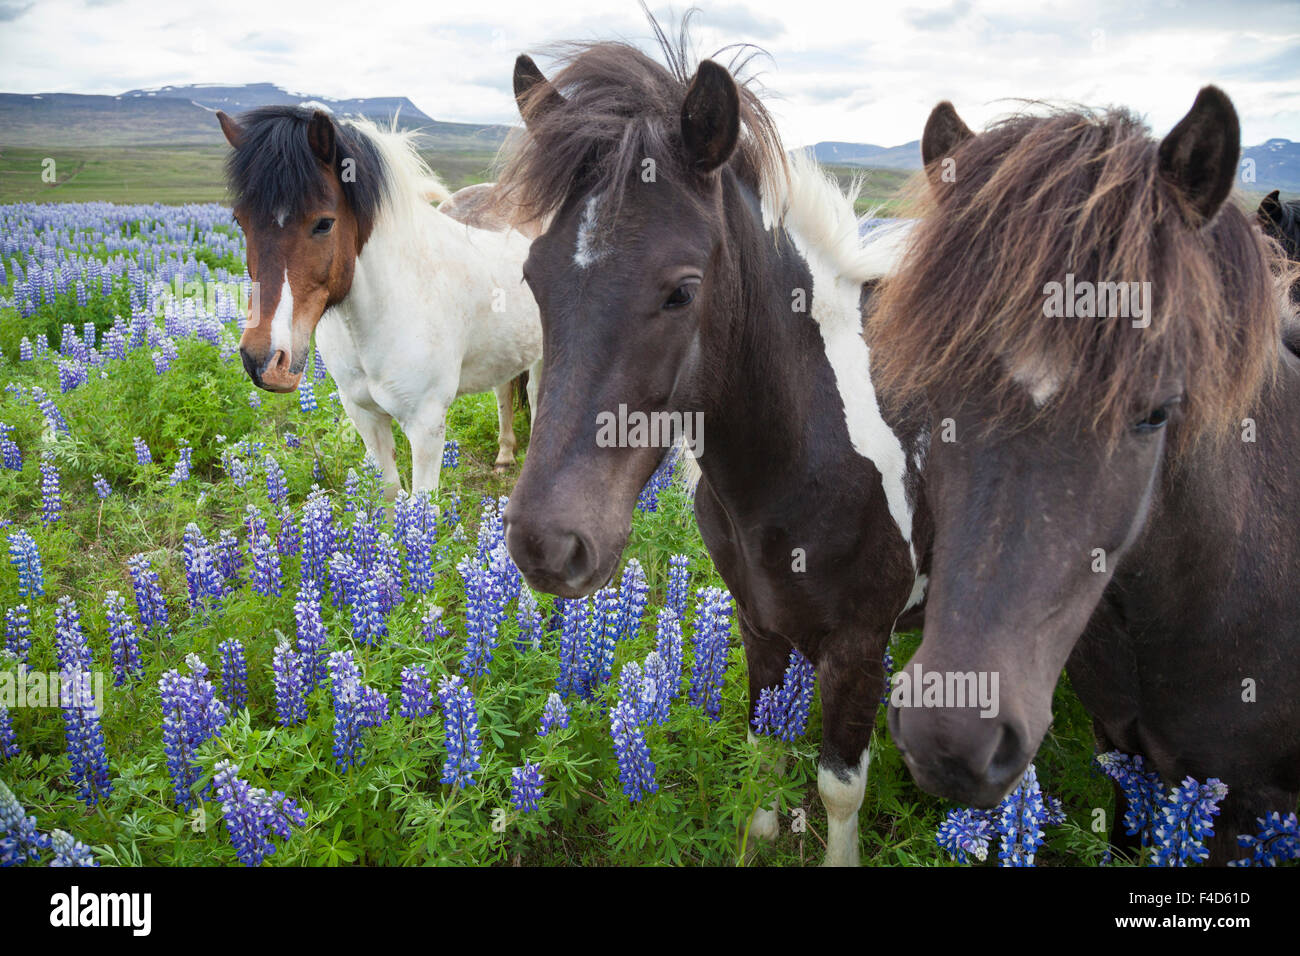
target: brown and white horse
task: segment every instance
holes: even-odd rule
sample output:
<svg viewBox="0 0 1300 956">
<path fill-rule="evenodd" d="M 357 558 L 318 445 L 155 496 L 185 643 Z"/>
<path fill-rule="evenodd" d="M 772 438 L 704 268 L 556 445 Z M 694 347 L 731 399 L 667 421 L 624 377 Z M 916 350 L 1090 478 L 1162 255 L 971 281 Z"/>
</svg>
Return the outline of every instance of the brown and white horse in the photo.
<svg viewBox="0 0 1300 956">
<path fill-rule="evenodd" d="M 512 381 L 531 368 L 529 389 L 534 399 L 540 378 L 541 334 L 536 304 L 520 279 L 530 240 L 515 230 L 469 226 L 437 211 L 427 200 L 449 196 L 415 151 L 410 135 L 381 129 L 365 120 L 336 121 L 328 113 L 292 107 L 265 107 L 234 119 L 219 111 L 220 126 L 234 150 L 226 163 L 236 218 L 247 236 L 249 274 L 258 291 L 239 345 L 244 366 L 256 386 L 273 391 L 293 391 L 301 379 L 313 334 L 340 392 L 345 409 L 383 473 L 389 497 L 400 488 L 391 423 L 396 418 L 412 444 L 412 490 L 437 490 L 448 406 L 460 394 L 497 391 L 500 432 L 497 466 L 513 462 Z"/>
</svg>

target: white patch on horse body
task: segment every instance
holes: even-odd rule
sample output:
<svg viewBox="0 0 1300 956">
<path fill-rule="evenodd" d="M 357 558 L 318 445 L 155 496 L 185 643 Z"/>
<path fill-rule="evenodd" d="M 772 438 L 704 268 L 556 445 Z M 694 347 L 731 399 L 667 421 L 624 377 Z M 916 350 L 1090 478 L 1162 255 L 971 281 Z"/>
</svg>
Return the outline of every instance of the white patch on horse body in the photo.
<svg viewBox="0 0 1300 956">
<path fill-rule="evenodd" d="M 904 612 L 920 604 L 924 598 L 928 582 L 928 576 L 925 574 L 918 574 L 915 579 L 913 589 L 904 608 Z"/>
<path fill-rule="evenodd" d="M 1059 370 L 1052 368 L 1046 359 L 1041 358 L 1036 361 L 1026 361 L 1010 369 L 1010 374 L 1014 381 L 1026 388 L 1037 407 L 1041 407 L 1059 391 L 1063 381 L 1063 377 Z"/>
<path fill-rule="evenodd" d="M 278 351 L 283 350 L 287 355 L 291 355 L 293 332 L 293 296 L 286 268 L 279 298 L 271 323 L 271 334 L 270 347 L 272 357 Z"/>
<path fill-rule="evenodd" d="M 601 196 L 593 195 L 587 199 L 578 229 L 573 262 L 580 268 L 587 268 L 601 257 L 596 245 L 599 229 L 596 217 Z"/>
<path fill-rule="evenodd" d="M 857 866 L 859 858 L 858 814 L 865 792 L 869 762 L 869 749 L 863 749 L 857 766 L 848 770 L 849 781 L 842 780 L 831 770 L 820 764 L 818 770 L 818 788 L 828 819 L 825 866 Z"/>
</svg>

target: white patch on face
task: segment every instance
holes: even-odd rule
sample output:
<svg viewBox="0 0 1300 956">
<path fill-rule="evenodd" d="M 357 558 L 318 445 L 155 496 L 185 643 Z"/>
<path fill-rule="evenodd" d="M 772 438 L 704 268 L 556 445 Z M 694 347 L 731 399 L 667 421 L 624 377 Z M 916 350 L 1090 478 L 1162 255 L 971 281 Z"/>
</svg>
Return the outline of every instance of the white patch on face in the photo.
<svg viewBox="0 0 1300 956">
<path fill-rule="evenodd" d="M 598 224 L 596 218 L 600 197 L 593 194 L 586 202 L 578 230 L 573 263 L 580 268 L 586 268 L 595 262 L 600 258 L 600 252 L 595 245 L 598 234 Z"/>
<path fill-rule="evenodd" d="M 1025 362 L 1009 370 L 1013 380 L 1027 389 L 1036 406 L 1041 407 L 1059 391 L 1064 377 L 1049 365 L 1044 358 L 1034 362 Z"/>
<path fill-rule="evenodd" d="M 285 220 L 287 217 L 287 212 L 284 210 L 280 210 L 275 215 L 275 220 L 278 227 L 283 228 Z"/>
<path fill-rule="evenodd" d="M 820 330 L 824 347 L 844 409 L 846 425 L 855 452 L 872 462 L 880 473 L 889 510 L 904 540 L 911 546 L 913 513 L 905 488 L 907 456 L 900 439 L 884 420 L 870 375 L 870 352 L 862 333 L 862 320 L 859 308 L 860 285 L 857 281 L 839 280 L 828 264 L 811 254 L 813 250 L 794 233 L 789 233 L 808 266 L 813 287 L 806 291 L 811 301 L 811 313 Z M 914 548 L 911 559 L 916 563 Z"/>
<path fill-rule="evenodd" d="M 270 353 L 273 357 L 275 352 L 282 350 L 288 355 L 292 356 L 293 304 L 293 297 L 286 268 L 276 309 L 271 322 L 271 336 Z"/>
</svg>

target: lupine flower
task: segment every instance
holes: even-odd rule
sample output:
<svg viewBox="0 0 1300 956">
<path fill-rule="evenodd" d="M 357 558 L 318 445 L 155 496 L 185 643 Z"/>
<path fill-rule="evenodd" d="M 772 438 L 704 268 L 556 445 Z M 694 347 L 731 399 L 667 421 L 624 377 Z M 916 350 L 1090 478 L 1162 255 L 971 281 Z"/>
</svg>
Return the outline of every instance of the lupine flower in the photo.
<svg viewBox="0 0 1300 956">
<path fill-rule="evenodd" d="M 10 437 L 14 427 L 0 421 L 0 467 L 20 472 L 22 468 L 22 454 L 18 446 Z"/>
<path fill-rule="evenodd" d="M 48 527 L 60 520 L 62 509 L 60 482 L 57 468 L 52 458 L 46 456 L 41 460 L 40 467 L 42 478 L 41 486 L 42 500 L 41 522 L 43 526 Z"/>
<path fill-rule="evenodd" d="M 178 450 L 178 459 L 169 478 L 169 486 L 174 486 L 188 480 L 190 476 L 192 463 L 192 448 L 187 444 L 182 444 Z"/>
<path fill-rule="evenodd" d="M 414 719 L 430 716 L 433 711 L 433 698 L 429 679 L 425 665 L 417 665 L 410 667 L 403 667 L 401 674 L 401 701 L 398 714 L 409 719 Z"/>
<path fill-rule="evenodd" d="M 54 851 L 54 856 L 49 865 L 53 867 L 96 867 L 100 865 L 95 861 L 90 848 L 78 841 L 65 831 L 57 829 L 51 833 L 51 846 Z"/>
<path fill-rule="evenodd" d="M 461 673 L 472 676 L 489 673 L 499 633 L 502 612 L 506 599 L 502 577 L 492 568 L 484 568 L 472 557 L 467 555 L 457 565 L 457 570 L 464 582 L 466 599 L 465 621 L 467 634 L 466 651 L 460 667 Z"/>
<path fill-rule="evenodd" d="M 453 784 L 461 788 L 474 784 L 473 773 L 480 770 L 481 745 L 478 733 L 478 722 L 475 699 L 460 675 L 449 675 L 441 680 L 438 691 L 444 714 L 445 745 L 447 752 L 441 782 Z"/>
<path fill-rule="evenodd" d="M 33 386 L 31 390 L 32 397 L 45 419 L 47 425 L 51 430 L 66 433 L 70 431 L 67 421 L 53 400 L 38 386 Z"/>
<path fill-rule="evenodd" d="M 19 604 L 5 613 L 5 653 L 16 661 L 26 661 L 31 645 L 30 637 L 32 632 L 30 612 L 26 604 Z"/>
<path fill-rule="evenodd" d="M 588 683 L 585 659 L 586 631 L 585 624 L 588 614 L 589 599 L 576 599 L 563 601 L 563 621 L 559 645 L 560 671 L 555 690 L 566 699 L 570 694 L 585 695 Z"/>
<path fill-rule="evenodd" d="M 227 594 L 238 588 L 244 559 L 243 555 L 235 535 L 226 528 L 219 533 L 217 544 L 213 547 L 215 563 L 223 579 Z"/>
<path fill-rule="evenodd" d="M 306 721 L 307 710 L 300 655 L 292 649 L 287 641 L 281 641 L 274 650 L 273 667 L 276 711 L 278 723 L 282 726 L 288 726 Z"/>
<path fill-rule="evenodd" d="M 538 809 L 538 803 L 543 795 L 543 779 L 540 772 L 540 764 L 525 761 L 523 765 L 512 770 L 511 779 L 511 797 L 512 805 L 521 812 L 529 812 Z"/>
<path fill-rule="evenodd" d="M 760 694 L 752 725 L 757 734 L 775 736 L 786 741 L 792 741 L 803 734 L 806 728 L 813 698 L 814 672 L 811 663 L 796 649 L 791 652 L 783 683 L 775 688 L 764 688 Z"/>
<path fill-rule="evenodd" d="M 261 788 L 254 788 L 237 776 L 238 765 L 224 759 L 216 763 L 213 784 L 231 840 L 239 860 L 247 866 L 257 866 L 277 849 L 271 839 L 273 835 L 288 841 L 295 826 L 300 828 L 306 825 L 307 813 L 281 791 L 268 792 Z"/>
<path fill-rule="evenodd" d="M 328 664 L 335 717 L 333 752 L 340 770 L 365 763 L 360 757 L 360 734 L 363 728 L 377 726 L 388 718 L 387 703 L 379 692 L 362 684 L 359 672 L 351 651 L 336 651 L 330 654 Z"/>
<path fill-rule="evenodd" d="M 679 695 L 683 664 L 683 644 L 680 620 L 678 614 L 670 608 L 664 608 L 658 613 L 655 651 L 663 661 L 662 680 L 658 696 L 665 709 Z"/>
<path fill-rule="evenodd" d="M 642 799 L 645 794 L 657 792 L 658 788 L 655 778 L 655 768 L 634 708 L 628 701 L 621 701 L 611 711 L 611 729 L 623 792 L 634 802 Z"/>
<path fill-rule="evenodd" d="M 254 592 L 267 597 L 278 596 L 282 593 L 283 583 L 279 551 L 275 548 L 269 536 L 263 533 L 250 545 L 250 555 L 253 567 L 251 583 Z"/>
<path fill-rule="evenodd" d="M 300 382 L 297 390 L 299 399 L 300 411 L 305 414 L 309 414 L 317 409 L 317 402 L 314 393 L 312 381 L 304 377 Z"/>
<path fill-rule="evenodd" d="M 411 498 L 402 509 L 394 508 L 395 517 L 400 516 L 401 525 L 395 530 L 405 549 L 406 563 L 412 591 L 418 594 L 430 593 L 434 586 L 433 560 L 436 537 L 436 508 L 428 492 Z"/>
<path fill-rule="evenodd" d="M 442 462 L 442 468 L 453 469 L 458 468 L 460 461 L 460 449 L 458 441 L 454 439 L 450 439 L 445 442 L 443 451 Z"/>
<path fill-rule="evenodd" d="M 450 631 L 446 626 L 444 619 L 444 608 L 431 605 L 425 611 L 421 618 L 421 632 L 426 642 L 432 642 L 450 637 Z"/>
<path fill-rule="evenodd" d="M 689 556 L 684 554 L 675 554 L 669 558 L 669 580 L 664 608 L 675 611 L 679 620 L 685 617 L 688 594 L 689 576 Z"/>
<path fill-rule="evenodd" d="M 127 561 L 133 584 L 133 589 L 142 626 L 146 631 L 155 626 L 166 626 L 170 620 L 157 574 L 151 567 L 148 557 L 144 554 L 135 554 Z"/>
<path fill-rule="evenodd" d="M 17 744 L 10 713 L 7 706 L 0 704 L 0 759 L 10 758 L 18 755 L 20 750 Z"/>
<path fill-rule="evenodd" d="M 168 769 L 171 776 L 175 803 L 184 810 L 197 806 L 198 799 L 192 791 L 201 776 L 201 769 L 194 756 L 201 743 L 219 735 L 227 719 L 226 706 L 218 699 L 213 685 L 206 679 L 207 668 L 193 656 L 187 659 L 192 674 L 185 676 L 175 669 L 166 671 L 159 680 L 163 717 L 163 739 Z"/>
<path fill-rule="evenodd" d="M 548 697 L 542 713 L 540 730 L 538 736 L 545 737 L 553 730 L 568 728 L 569 723 L 569 713 L 558 693 L 552 692 Z"/>
<path fill-rule="evenodd" d="M 1008 867 L 1032 867 L 1037 849 L 1042 845 L 1047 814 L 1033 763 L 1031 763 L 1018 787 L 1002 801 L 996 811 L 1000 813 L 998 829 L 1001 833 L 1000 865 Z"/>
<path fill-rule="evenodd" d="M 246 708 L 248 699 L 247 680 L 247 667 L 242 642 L 236 639 L 230 639 L 219 643 L 218 648 L 221 659 L 221 698 L 229 713 L 236 713 Z"/>
<path fill-rule="evenodd" d="M 284 472 L 272 456 L 268 454 L 264 459 L 268 497 L 271 504 L 277 506 L 283 504 L 287 498 L 287 487 Z"/>
<path fill-rule="evenodd" d="M 666 722 L 669 716 L 671 699 L 668 693 L 669 678 L 666 665 L 661 655 L 656 651 L 652 651 L 646 656 L 643 669 L 645 685 L 642 690 L 643 710 L 642 719 L 646 722 L 661 724 Z"/>
<path fill-rule="evenodd" d="M 1228 866 L 1275 866 L 1282 862 L 1300 860 L 1300 824 L 1294 811 L 1283 816 L 1275 810 L 1265 818 L 1256 818 L 1260 828 L 1255 835 L 1238 835 L 1238 844 L 1252 851 L 1251 856 L 1230 862 Z"/>
<path fill-rule="evenodd" d="M 326 656 L 326 632 L 321 616 L 320 595 L 314 584 L 309 582 L 299 590 L 294 608 L 297 631 L 297 646 L 303 675 L 304 693 L 309 693 L 322 684 L 328 675 Z"/>
<path fill-rule="evenodd" d="M 111 493 L 111 488 L 101 474 L 97 473 L 93 477 L 93 487 L 95 492 L 99 499 L 103 500 L 109 497 Z"/>
<path fill-rule="evenodd" d="M 1218 778 L 1209 778 L 1204 785 L 1189 776 L 1170 792 L 1160 807 L 1160 815 L 1152 832 L 1152 866 L 1180 867 L 1203 862 L 1210 856 L 1204 843 L 1214 835 L 1213 819 L 1219 812 L 1218 803 L 1227 795 L 1228 789 Z"/>
<path fill-rule="evenodd" d="M 1096 762 L 1103 773 L 1119 785 L 1125 797 L 1128 807 L 1124 817 L 1127 834 L 1139 836 L 1143 847 L 1150 846 L 1152 831 L 1159 819 L 1159 807 L 1165 796 L 1164 786 L 1158 773 L 1146 769 L 1142 755 L 1128 755 L 1114 751 L 1096 756 Z"/>
<path fill-rule="evenodd" d="M 259 409 L 262 405 L 262 401 L 259 393 L 257 389 L 253 389 L 249 391 L 248 399 L 248 403 L 251 409 Z"/>
<path fill-rule="evenodd" d="M 369 570 L 374 563 L 376 555 L 376 545 L 378 538 L 378 527 L 370 518 L 366 511 L 358 511 L 350 529 L 351 555 L 358 567 L 364 570 Z"/>
<path fill-rule="evenodd" d="M 515 643 L 516 648 L 521 651 L 540 648 L 543 634 L 542 620 L 536 596 L 530 588 L 524 587 L 519 594 L 516 615 L 518 634 Z"/>
<path fill-rule="evenodd" d="M 183 552 L 190 606 L 194 610 L 218 608 L 225 593 L 224 583 L 210 547 L 196 524 L 192 522 L 186 525 L 183 537 Z"/>
<path fill-rule="evenodd" d="M 368 574 L 363 576 L 356 590 L 356 599 L 351 608 L 351 615 L 354 638 L 361 643 L 371 645 L 380 645 L 388 632 L 380 595 L 380 583 L 375 575 Z"/>
<path fill-rule="evenodd" d="M 959 863 L 966 864 L 973 858 L 981 862 L 986 861 L 990 841 L 993 835 L 987 812 L 963 809 L 949 812 L 939 827 L 935 841 Z"/>
<path fill-rule="evenodd" d="M 646 513 L 652 513 L 658 510 L 659 496 L 671 483 L 679 456 L 679 450 L 675 446 L 667 450 L 662 460 L 638 496 L 636 504 L 637 509 Z"/>
<path fill-rule="evenodd" d="M 610 586 L 597 592 L 590 606 L 586 646 L 584 652 L 584 661 L 586 684 L 583 696 L 589 696 L 595 688 L 608 682 L 612 676 L 615 644 L 619 625 L 619 600 L 616 590 Z"/>
<path fill-rule="evenodd" d="M 38 830 L 35 817 L 27 815 L 24 809 L 7 785 L 0 779 L 0 867 L 39 862 L 42 851 L 50 848 L 50 838 Z"/>
<path fill-rule="evenodd" d="M 280 526 L 276 539 L 276 546 L 282 557 L 294 555 L 298 553 L 300 545 L 300 536 L 296 521 L 292 511 L 285 504 L 279 512 Z"/>
<path fill-rule="evenodd" d="M 116 686 L 121 686 L 129 680 L 143 678 L 144 670 L 139 647 L 136 628 L 126 608 L 124 599 L 115 589 L 106 593 L 104 603 L 114 669 Z"/>
<path fill-rule="evenodd" d="M 334 524 L 332 503 L 324 491 L 314 490 L 307 497 L 302 508 L 302 558 L 301 567 L 303 580 L 311 580 L 323 586 L 326 578 L 327 564 L 336 550 L 336 534 Z"/>
<path fill-rule="evenodd" d="M 638 633 L 648 598 L 648 587 L 644 571 L 636 558 L 629 558 L 621 580 L 619 592 L 619 610 L 617 640 L 633 639 Z"/>
<path fill-rule="evenodd" d="M 146 466 L 152 463 L 152 456 L 149 447 L 143 439 L 139 436 L 135 436 L 133 440 L 135 452 L 138 464 L 142 466 Z"/>
<path fill-rule="evenodd" d="M 704 588 L 697 592 L 695 631 L 692 642 L 695 654 L 692 669 L 689 701 L 692 706 L 701 707 L 710 718 L 716 720 L 720 718 L 722 688 L 724 683 L 729 651 L 729 632 L 730 595 L 718 588 Z"/>
<path fill-rule="evenodd" d="M 40 596 L 44 594 L 43 572 L 40 555 L 35 541 L 27 531 L 20 530 L 8 533 L 10 563 L 16 568 L 18 576 L 18 597 Z"/>
</svg>

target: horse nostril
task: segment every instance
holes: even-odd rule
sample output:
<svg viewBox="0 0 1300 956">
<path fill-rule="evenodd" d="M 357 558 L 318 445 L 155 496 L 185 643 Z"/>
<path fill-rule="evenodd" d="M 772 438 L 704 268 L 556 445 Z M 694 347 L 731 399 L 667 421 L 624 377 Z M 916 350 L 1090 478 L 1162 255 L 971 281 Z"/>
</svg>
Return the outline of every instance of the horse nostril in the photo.
<svg viewBox="0 0 1300 956">
<path fill-rule="evenodd" d="M 247 350 L 241 347 L 239 351 L 242 363 L 247 373 L 254 383 L 260 383 L 260 375 L 257 363 Z"/>
<path fill-rule="evenodd" d="M 267 366 L 268 370 L 273 370 L 288 371 L 290 363 L 290 355 L 289 351 L 282 349 L 278 349 L 273 355 Z"/>
<path fill-rule="evenodd" d="M 562 567 L 565 579 L 572 585 L 586 582 L 590 577 L 594 569 L 593 552 L 580 535 L 570 532 L 565 535 L 566 540 L 562 543 L 558 564 Z"/>
</svg>

